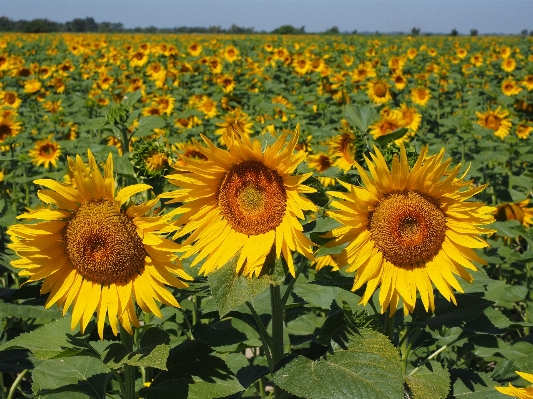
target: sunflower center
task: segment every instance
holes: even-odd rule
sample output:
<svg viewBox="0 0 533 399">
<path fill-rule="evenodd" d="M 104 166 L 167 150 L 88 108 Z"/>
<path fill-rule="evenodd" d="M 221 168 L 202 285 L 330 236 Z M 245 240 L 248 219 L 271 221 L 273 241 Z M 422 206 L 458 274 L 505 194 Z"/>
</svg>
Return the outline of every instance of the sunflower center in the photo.
<svg viewBox="0 0 533 399">
<path fill-rule="evenodd" d="M 144 267 L 145 258 L 147 254 L 141 239 L 136 230 L 136 226 L 126 214 L 117 212 L 113 203 L 103 199 L 90 201 L 82 204 L 78 210 L 74 212 L 63 231 L 63 243 L 66 252 L 74 267 L 85 278 L 90 281 L 103 284 L 109 284 L 128 281 L 135 275 L 141 272 Z"/>
<path fill-rule="evenodd" d="M 411 265 L 429 261 L 439 252 L 445 237 L 446 227 L 446 217 L 440 209 L 437 201 L 425 195 L 412 191 L 405 190 L 388 195 L 382 199 L 370 217 L 370 230 L 376 246 L 382 253 L 385 259 L 396 265 Z"/>
<path fill-rule="evenodd" d="M 282 177 L 275 171 L 270 169 L 259 161 L 249 160 L 234 166 L 225 176 L 219 190 L 218 201 L 222 213 L 229 223 L 236 231 L 248 235 L 258 235 L 273 230 L 281 224 L 286 208 L 286 193 Z"/>
<path fill-rule="evenodd" d="M 486 119 L 486 127 L 493 130 L 498 130 L 500 125 L 499 119 L 496 117 L 492 115 L 489 115 Z"/>
<path fill-rule="evenodd" d="M 385 86 L 383 83 L 379 82 L 374 85 L 374 93 L 376 97 L 385 97 L 387 91 Z"/>
</svg>

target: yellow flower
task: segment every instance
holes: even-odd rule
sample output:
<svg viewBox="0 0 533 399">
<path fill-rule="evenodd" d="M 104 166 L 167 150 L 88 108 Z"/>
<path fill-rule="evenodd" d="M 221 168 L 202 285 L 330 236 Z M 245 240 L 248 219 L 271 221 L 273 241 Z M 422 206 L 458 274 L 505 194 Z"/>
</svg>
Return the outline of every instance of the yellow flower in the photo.
<svg viewBox="0 0 533 399">
<path fill-rule="evenodd" d="M 502 92 L 506 95 L 509 96 L 513 96 L 520 93 L 523 90 L 516 83 L 512 77 L 511 77 L 504 79 L 501 85 Z"/>
<path fill-rule="evenodd" d="M 533 90 L 533 75 L 529 74 L 531 75 L 526 75 L 522 83 L 526 88 L 529 91 Z"/>
<path fill-rule="evenodd" d="M 44 168 L 48 168 L 51 163 L 55 167 L 57 167 L 57 161 L 61 154 L 60 145 L 56 142 L 52 140 L 52 135 L 46 139 L 38 141 L 37 142 L 32 150 L 30 150 L 29 155 L 32 159 L 32 163 L 38 166 L 44 164 Z"/>
<path fill-rule="evenodd" d="M 331 159 L 328 155 L 323 153 L 320 153 L 315 155 L 310 155 L 307 160 L 308 166 L 313 169 L 314 169 L 320 173 L 322 173 L 331 167 L 333 163 Z M 330 177 L 322 176 L 318 176 L 318 179 L 323 186 L 326 187 L 335 184 L 335 179 Z"/>
<path fill-rule="evenodd" d="M 72 305 L 72 330 L 78 325 L 83 333 L 96 310 L 99 336 L 103 339 L 103 330 L 107 314 L 113 334 L 118 334 L 117 321 L 132 335 L 131 325 L 139 326 L 134 304 L 134 299 L 142 310 L 163 317 L 155 300 L 170 306 L 180 306 L 164 284 L 183 289 L 187 285 L 175 276 L 190 280 L 179 262 L 173 263 L 175 252 L 180 250 L 180 246 L 161 235 L 175 229 L 167 223 L 172 214 L 154 217 L 142 216 L 157 204 L 158 198 L 135 206 L 124 207 L 130 197 L 151 187 L 145 184 L 129 185 L 116 193 L 111 153 L 104 167 L 104 177 L 100 172 L 92 153 L 88 151 L 88 166 L 77 156 L 75 161 L 68 158 L 69 168 L 75 183 L 74 187 L 49 179 L 40 179 L 33 182 L 49 189 L 38 191 L 38 197 L 55 209 L 41 209 L 20 215 L 18 219 L 45 220 L 32 224 L 15 224 L 7 230 L 13 242 L 10 246 L 21 258 L 12 262 L 13 266 L 23 270 L 18 274 L 29 277 L 28 281 L 44 280 L 40 293 L 50 293 L 45 305 L 46 309 L 56 304 L 65 314 Z"/>
<path fill-rule="evenodd" d="M 410 131 L 411 135 L 413 135 L 418 131 L 422 118 L 422 114 L 418 113 L 416 109 L 412 107 L 408 107 L 405 103 L 402 103 L 399 111 L 401 115 L 402 122 L 404 127 L 407 127 Z"/>
<path fill-rule="evenodd" d="M 248 137 L 253 131 L 253 121 L 251 121 L 248 115 L 239 108 L 238 108 L 223 116 L 224 121 L 216 124 L 219 128 L 215 130 L 215 135 L 220 135 L 219 142 L 228 145 L 225 142 L 225 133 L 232 133 L 234 128 Z"/>
<path fill-rule="evenodd" d="M 509 72 L 509 73 L 514 71 L 516 67 L 516 62 L 514 58 L 509 58 L 511 57 L 504 59 L 502 62 L 502 69 L 507 72 Z"/>
<path fill-rule="evenodd" d="M 472 181 L 463 181 L 464 176 L 457 178 L 460 165 L 448 170 L 451 158 L 443 162 L 444 148 L 438 155 L 426 158 L 428 147 L 424 147 L 415 165 L 410 170 L 405 149 L 401 144 L 400 157 L 394 156 L 390 170 L 381 152 L 376 148 L 371 160 L 365 157 L 370 173 L 365 171 L 360 165 L 355 164 L 365 187 L 358 187 L 341 182 L 349 192 L 328 192 L 331 196 L 339 198 L 330 205 L 338 210 L 327 212 L 331 217 L 345 225 L 333 230 L 329 235 L 335 239 L 328 246 L 348 244 L 336 259 L 339 267 L 347 265 L 347 272 L 357 272 L 352 290 L 356 290 L 366 284 L 366 290 L 360 302 L 366 304 L 380 284 L 379 300 L 382 312 L 389 306 L 393 314 L 402 298 L 406 314 L 414 309 L 418 291 L 426 311 L 435 309 L 432 283 L 446 299 L 455 303 L 452 287 L 463 292 L 454 274 L 470 282 L 473 278 L 465 269 L 478 270 L 470 261 L 486 264 L 472 249 L 489 246 L 478 235 L 492 232 L 476 226 L 492 223 L 494 209 L 477 202 L 463 202 L 483 190 L 486 186 L 474 187 Z"/>
<path fill-rule="evenodd" d="M 495 386 L 495 389 L 504 394 L 509 396 L 513 396 L 520 399 L 533 399 L 533 387 L 519 388 L 514 387 L 509 382 L 509 387 L 501 387 Z M 533 383 L 533 374 L 515 371 L 519 376 L 531 383 Z"/>
<path fill-rule="evenodd" d="M 500 106 L 494 112 L 489 109 L 486 113 L 475 112 L 478 117 L 478 124 L 483 127 L 490 129 L 494 131 L 494 135 L 498 137 L 503 140 L 510 132 L 511 125 L 511 121 L 508 117 L 509 111 L 502 111 Z"/>
<path fill-rule="evenodd" d="M 187 50 L 191 56 L 198 56 L 201 54 L 202 50 L 202 45 L 199 45 L 201 44 L 195 42 L 188 46 Z"/>
<path fill-rule="evenodd" d="M 233 62 L 237 59 L 239 54 L 239 50 L 237 49 L 232 45 L 230 45 L 224 49 L 224 59 L 229 62 Z"/>
<path fill-rule="evenodd" d="M 38 91 L 42 88 L 42 83 L 37 79 L 31 79 L 24 82 L 24 92 L 30 94 L 36 93 Z"/>
<path fill-rule="evenodd" d="M 532 127 L 524 123 L 522 123 L 518 125 L 516 129 L 516 135 L 521 139 L 526 139 L 529 137 L 530 133 L 533 129 Z"/>
<path fill-rule="evenodd" d="M 402 119 L 403 118 L 402 113 L 397 110 L 389 111 L 390 112 L 383 113 L 382 117 L 373 125 L 370 126 L 370 132 L 375 140 L 379 137 L 387 135 L 391 133 L 400 128 L 404 127 L 404 123 Z M 403 140 L 399 138 L 398 144 Z"/>
<path fill-rule="evenodd" d="M 419 105 L 421 106 L 425 106 L 428 102 L 431 97 L 431 94 L 429 89 L 423 87 L 419 87 L 417 88 L 413 88 L 411 91 L 411 99 L 414 103 Z"/>
<path fill-rule="evenodd" d="M 526 199 L 517 203 L 507 203 L 498 205 L 496 209 L 496 220 L 501 221 L 512 220 L 516 220 L 526 227 L 533 225 L 533 208 L 527 207 L 530 201 L 529 199 Z"/>
<path fill-rule="evenodd" d="M 233 139 L 225 137 L 229 150 L 218 149 L 206 136 L 202 137 L 208 148 L 196 144 L 197 148 L 208 160 L 184 159 L 185 165 L 175 167 L 180 173 L 168 176 L 170 182 L 182 189 L 162 195 L 172 201 L 184 203 L 177 211 L 183 215 L 177 219 L 176 224 L 180 229 L 176 235 L 187 237 L 183 243 L 191 248 L 182 256 L 186 258 L 196 254 L 192 267 L 205 259 L 199 273 L 208 274 L 223 266 L 234 256 L 239 253 L 236 270 L 249 278 L 260 275 L 267 256 L 274 248 L 277 259 L 283 254 L 292 275 L 296 275 L 291 252 L 296 251 L 313 260 L 311 249 L 313 244 L 304 234 L 298 219 L 304 219 L 304 211 L 316 211 L 316 206 L 300 194 L 316 192 L 314 189 L 302 184 L 312 173 L 293 175 L 296 169 L 306 156 L 305 152 L 293 153 L 300 133 L 298 127 L 287 144 L 288 132 L 283 133 L 272 146 L 267 146 L 263 151 L 260 140 L 250 140 L 246 135 L 237 133 Z"/>
<path fill-rule="evenodd" d="M 23 100 L 18 97 L 18 93 L 13 91 L 1 91 L 0 94 L 0 100 L 1 102 L 0 107 L 4 107 L 6 106 L 11 107 L 15 109 L 19 108 Z"/>
<path fill-rule="evenodd" d="M 0 143 L 4 142 L 8 137 L 13 137 L 20 133 L 22 129 L 21 122 L 16 120 L 13 116 L 5 116 L 0 118 Z"/>
<path fill-rule="evenodd" d="M 384 80 L 375 80 L 367 83 L 367 89 L 368 87 L 367 93 L 372 102 L 376 104 L 383 104 L 391 100 L 392 98 L 389 91 L 389 84 Z"/>
</svg>

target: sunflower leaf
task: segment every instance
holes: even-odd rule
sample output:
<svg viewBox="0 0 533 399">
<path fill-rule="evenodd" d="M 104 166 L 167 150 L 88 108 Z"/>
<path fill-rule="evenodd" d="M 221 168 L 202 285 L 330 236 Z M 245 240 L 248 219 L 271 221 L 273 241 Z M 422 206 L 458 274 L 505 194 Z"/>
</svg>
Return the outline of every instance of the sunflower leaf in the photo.
<svg viewBox="0 0 533 399">
<path fill-rule="evenodd" d="M 237 256 L 231 259 L 226 265 L 209 275 L 208 279 L 209 285 L 217 306 L 221 318 L 231 311 L 236 309 L 247 301 L 251 301 L 254 297 L 262 292 L 272 284 L 277 285 L 281 284 L 283 281 L 280 274 L 283 269 L 280 259 L 268 259 L 272 256 L 269 255 L 265 264 L 272 263 L 272 274 L 266 274 L 258 278 L 247 278 L 236 273 Z"/>
<path fill-rule="evenodd" d="M 478 373 L 470 369 L 450 369 L 452 385 L 449 399 L 503 399 L 509 397 L 499 392 L 493 387 L 498 384 L 490 377 L 489 373 Z"/>
<path fill-rule="evenodd" d="M 394 141 L 402 138 L 408 132 L 408 128 L 403 127 L 383 136 L 378 137 L 375 139 L 376 145 L 377 143 L 379 147 L 384 148 L 390 143 Z"/>
<path fill-rule="evenodd" d="M 357 399 L 395 399 L 403 396 L 403 382 L 402 367 L 397 350 L 384 335 L 369 329 L 362 329 L 356 333 L 347 335 L 347 340 L 341 344 L 333 344 L 333 352 L 316 361 L 300 356 L 285 359 L 285 364 L 273 374 L 274 382 L 283 389 L 294 395 L 311 399 L 329 399 L 334 398 Z"/>
<path fill-rule="evenodd" d="M 55 308 L 46 309 L 42 306 L 35 306 L 20 304 L 0 303 L 0 311 L 4 317 L 33 318 L 43 318 L 56 319 L 60 317 L 61 313 Z"/>
<path fill-rule="evenodd" d="M 450 376 L 448 371 L 444 366 L 437 362 L 432 361 L 419 368 L 416 373 L 412 375 L 406 376 L 405 380 L 412 394 L 412 399 L 442 399 L 446 398 L 450 389 Z"/>
<path fill-rule="evenodd" d="M 0 346 L 0 351 L 13 348 L 23 348 L 28 349 L 39 359 L 47 359 L 58 356 L 67 349 L 83 349 L 75 343 L 81 336 L 79 333 L 73 334 L 70 328 L 70 317 L 65 317 L 49 323 L 31 332 L 22 334 Z"/>
<path fill-rule="evenodd" d="M 36 393 L 44 394 L 57 392 L 73 392 L 92 398 L 105 398 L 105 390 L 109 369 L 98 359 L 88 356 L 71 356 L 73 357 L 46 360 L 37 366 L 32 374 L 32 390 Z"/>
<path fill-rule="evenodd" d="M 347 105 L 345 109 L 344 117 L 348 122 L 356 127 L 361 133 L 365 133 L 370 125 L 376 119 L 378 115 L 375 109 L 369 106 Z"/>
</svg>

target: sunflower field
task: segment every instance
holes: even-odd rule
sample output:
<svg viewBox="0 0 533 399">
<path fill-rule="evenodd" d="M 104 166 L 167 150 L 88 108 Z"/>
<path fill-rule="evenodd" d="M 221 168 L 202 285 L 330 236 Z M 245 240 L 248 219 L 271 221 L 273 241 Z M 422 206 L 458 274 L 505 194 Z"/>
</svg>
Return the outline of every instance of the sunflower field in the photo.
<svg viewBox="0 0 533 399">
<path fill-rule="evenodd" d="M 0 34 L 0 399 L 162 398 L 461 399 L 533 398 L 533 228 L 533 38 L 524 37 L 483 37 L 328 35 L 14 34 Z"/>
</svg>

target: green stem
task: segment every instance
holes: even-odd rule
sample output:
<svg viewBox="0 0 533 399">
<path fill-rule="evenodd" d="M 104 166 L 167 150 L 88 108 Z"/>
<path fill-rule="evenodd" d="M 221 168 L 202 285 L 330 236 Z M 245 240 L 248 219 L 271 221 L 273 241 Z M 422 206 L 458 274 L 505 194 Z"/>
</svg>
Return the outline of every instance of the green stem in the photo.
<svg viewBox="0 0 533 399">
<path fill-rule="evenodd" d="M 3 374 L 0 374 L 0 397 L 1 399 L 5 399 L 6 398 L 5 393 L 4 381 Z"/>
<path fill-rule="evenodd" d="M 261 341 L 262 339 L 263 346 L 269 367 L 269 368 L 272 373 L 274 369 L 274 365 L 272 361 L 271 349 L 273 344 L 272 340 L 267 331 L 259 316 L 253 307 L 250 302 L 246 301 L 245 303 L 250 310 L 259 329 L 260 335 Z"/>
<path fill-rule="evenodd" d="M 279 285 L 270 285 L 271 304 L 272 312 L 272 362 L 274 367 L 282 359 L 284 355 L 283 328 L 284 326 L 284 308 L 281 296 L 281 290 Z M 282 391 L 276 384 L 275 387 L 275 398 L 278 399 L 280 396 Z"/>
<path fill-rule="evenodd" d="M 452 346 L 452 345 L 460 340 L 461 340 L 468 337 L 469 336 L 460 336 L 448 344 L 443 346 L 434 352 L 427 358 L 417 367 L 410 372 L 409 375 L 410 376 L 414 375 L 419 369 L 429 361 L 436 357 L 439 354 L 447 348 Z"/>
<path fill-rule="evenodd" d="M 16 390 L 18 386 L 22 380 L 25 374 L 27 373 L 28 369 L 25 369 L 18 375 L 11 387 L 8 395 L 7 399 L 12 399 Z"/>
<path fill-rule="evenodd" d="M 305 262 L 302 262 L 296 271 L 295 276 L 289 283 L 285 292 L 282 299 L 281 298 L 283 308 L 284 308 L 286 304 L 294 286 L 296 282 L 296 281 L 303 270 L 306 264 Z"/>
<path fill-rule="evenodd" d="M 122 392 L 123 399 L 135 399 L 135 367 L 130 365 L 124 364 L 123 368 L 124 376 L 124 389 Z M 120 336 L 121 342 L 126 348 L 128 353 L 133 352 L 133 343 L 134 337 L 131 335 L 121 326 L 120 329 Z"/>
</svg>

